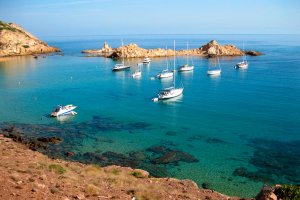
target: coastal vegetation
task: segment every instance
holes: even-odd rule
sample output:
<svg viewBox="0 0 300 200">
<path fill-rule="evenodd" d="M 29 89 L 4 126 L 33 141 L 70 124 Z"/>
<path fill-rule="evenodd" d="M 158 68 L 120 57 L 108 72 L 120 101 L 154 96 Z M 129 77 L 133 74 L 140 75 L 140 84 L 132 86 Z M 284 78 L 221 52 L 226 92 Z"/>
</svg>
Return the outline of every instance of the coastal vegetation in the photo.
<svg viewBox="0 0 300 200">
<path fill-rule="evenodd" d="M 26 55 L 41 54 L 55 52 L 59 52 L 60 50 L 58 48 L 52 47 L 43 42 L 16 24 L 12 23 L 8 23 L 1 21 L 0 22 L 0 57 L 9 56 Z"/>
</svg>

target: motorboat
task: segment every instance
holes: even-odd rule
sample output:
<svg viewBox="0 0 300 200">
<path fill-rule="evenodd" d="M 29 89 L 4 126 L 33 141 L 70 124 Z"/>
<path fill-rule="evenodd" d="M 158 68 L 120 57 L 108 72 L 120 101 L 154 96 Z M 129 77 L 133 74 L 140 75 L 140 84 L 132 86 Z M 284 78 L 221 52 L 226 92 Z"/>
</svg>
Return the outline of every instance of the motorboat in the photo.
<svg viewBox="0 0 300 200">
<path fill-rule="evenodd" d="M 74 110 L 78 107 L 71 104 L 68 105 L 64 106 L 58 105 L 55 109 L 51 114 L 52 117 L 58 117 L 64 115 L 70 114 L 74 115 L 77 114 Z"/>
<path fill-rule="evenodd" d="M 180 87 L 176 88 L 175 83 L 176 85 L 175 76 L 174 74 L 173 79 L 173 86 L 168 88 L 166 88 L 160 91 L 157 96 L 159 97 L 151 99 L 155 102 L 161 100 L 165 100 L 177 97 L 183 94 L 184 87 Z M 175 69 L 176 56 L 175 45 L 175 40 L 174 42 L 174 71 Z"/>
<path fill-rule="evenodd" d="M 188 54 L 189 50 L 189 46 L 187 42 L 187 53 L 186 60 L 186 64 L 183 65 L 178 68 L 178 72 L 181 72 L 192 71 L 194 68 L 193 64 L 191 67 L 189 64 L 189 52 Z"/>
<path fill-rule="evenodd" d="M 145 57 L 143 61 L 143 64 L 149 64 L 151 61 L 152 60 L 148 57 Z"/>
</svg>

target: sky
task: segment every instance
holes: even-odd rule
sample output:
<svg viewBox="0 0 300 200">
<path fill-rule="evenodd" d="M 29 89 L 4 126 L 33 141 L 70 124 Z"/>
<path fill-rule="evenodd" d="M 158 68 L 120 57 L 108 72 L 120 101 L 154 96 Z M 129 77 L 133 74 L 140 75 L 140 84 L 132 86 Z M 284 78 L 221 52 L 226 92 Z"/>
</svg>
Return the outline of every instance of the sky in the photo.
<svg viewBox="0 0 300 200">
<path fill-rule="evenodd" d="M 300 0 L 185 0 L 0 0 L 0 20 L 8 22 L 15 22 L 30 32 L 37 36 L 64 36 L 99 35 L 145 34 L 300 34 Z"/>
</svg>

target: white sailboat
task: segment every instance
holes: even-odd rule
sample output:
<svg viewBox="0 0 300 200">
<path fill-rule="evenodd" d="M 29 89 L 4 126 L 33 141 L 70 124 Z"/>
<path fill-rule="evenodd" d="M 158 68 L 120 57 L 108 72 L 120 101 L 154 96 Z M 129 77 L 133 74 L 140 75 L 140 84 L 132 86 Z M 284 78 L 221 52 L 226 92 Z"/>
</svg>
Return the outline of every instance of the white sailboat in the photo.
<svg viewBox="0 0 300 200">
<path fill-rule="evenodd" d="M 145 57 L 143 61 L 143 64 L 149 64 L 151 61 L 152 60 L 148 57 Z"/>
<path fill-rule="evenodd" d="M 243 57 L 243 61 L 236 64 L 236 68 L 247 68 L 249 64 L 246 59 L 246 54 L 244 54 Z M 244 42 L 243 45 L 243 50 L 245 53 L 244 46 Z"/>
<path fill-rule="evenodd" d="M 216 55 L 216 62 L 214 62 L 214 66 L 212 66 L 210 65 L 208 70 L 207 71 L 207 75 L 217 76 L 221 74 L 221 69 L 219 61 L 218 55 Z"/>
<path fill-rule="evenodd" d="M 159 79 L 165 78 L 169 78 L 173 76 L 175 74 L 171 71 L 169 71 L 168 66 L 169 65 L 168 62 L 167 53 L 166 54 L 166 63 L 167 61 L 166 69 L 164 69 L 161 73 L 157 74 L 157 78 L 161 78 Z M 166 52 L 167 52 L 167 48 L 166 47 Z"/>
<path fill-rule="evenodd" d="M 122 42 L 122 47 L 121 45 L 122 49 L 122 63 L 117 64 L 113 67 L 112 71 L 120 71 L 125 70 L 130 68 L 130 66 L 126 65 L 125 66 L 124 57 L 123 43 L 123 39 Z"/>
<path fill-rule="evenodd" d="M 158 93 L 158 97 L 153 99 L 153 101 L 165 100 L 180 96 L 181 95 L 182 95 L 184 89 L 185 88 L 181 87 L 176 88 L 175 75 L 173 77 L 173 86 L 168 88 L 166 88 L 162 90 Z M 175 39 L 174 41 L 174 71 L 175 69 L 176 60 L 175 43 Z"/>
<path fill-rule="evenodd" d="M 142 63 L 138 63 L 137 66 L 138 68 L 132 75 L 133 78 L 138 77 L 140 77 L 142 75 L 141 68 Z"/>
<path fill-rule="evenodd" d="M 194 69 L 194 66 L 190 66 L 189 63 L 189 51 L 188 53 L 189 49 L 188 42 L 187 44 L 187 54 L 186 59 L 187 57 L 187 63 L 184 65 L 179 67 L 178 72 L 182 72 L 191 71 Z"/>
</svg>

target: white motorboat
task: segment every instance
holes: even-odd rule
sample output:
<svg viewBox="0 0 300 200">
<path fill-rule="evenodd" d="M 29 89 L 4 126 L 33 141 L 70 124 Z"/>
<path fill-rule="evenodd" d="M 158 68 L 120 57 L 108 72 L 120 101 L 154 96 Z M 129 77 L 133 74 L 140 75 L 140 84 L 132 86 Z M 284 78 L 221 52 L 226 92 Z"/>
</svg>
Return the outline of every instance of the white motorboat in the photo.
<svg viewBox="0 0 300 200">
<path fill-rule="evenodd" d="M 246 54 L 244 53 L 243 57 L 243 61 L 236 64 L 236 68 L 247 68 L 249 64 L 247 61 L 246 56 Z M 245 52 L 244 48 L 244 42 L 243 45 L 243 51 Z"/>
<path fill-rule="evenodd" d="M 207 71 L 207 75 L 217 76 L 221 74 L 221 69 L 218 56 L 216 54 L 216 62 L 213 62 L 214 66 L 209 65 L 209 69 Z"/>
<path fill-rule="evenodd" d="M 172 98 L 177 97 L 183 94 L 183 92 L 184 88 L 182 87 L 176 88 L 175 83 L 175 74 L 173 77 L 173 87 L 166 88 L 162 90 L 158 93 L 158 97 L 153 99 L 154 103 L 155 101 L 171 99 Z M 176 60 L 175 45 L 175 40 L 174 42 L 174 71 L 175 69 Z"/>
<path fill-rule="evenodd" d="M 166 69 L 164 69 L 161 73 L 157 74 L 157 78 L 161 78 L 159 79 L 165 78 L 169 78 L 173 76 L 174 74 L 173 72 L 168 69 L 169 65 L 167 55 L 166 56 Z"/>
<path fill-rule="evenodd" d="M 132 76 L 133 78 L 138 77 L 140 77 L 142 74 L 141 69 L 141 65 L 143 65 L 139 63 L 138 65 L 137 63 L 138 70 L 133 73 Z"/>
<path fill-rule="evenodd" d="M 72 104 L 68 104 L 70 105 L 62 106 L 58 105 L 55 109 L 51 114 L 52 117 L 58 117 L 64 115 L 71 114 L 73 115 L 78 114 L 73 110 L 76 109 L 77 106 L 73 106 Z"/>
<path fill-rule="evenodd" d="M 124 59 L 123 44 L 123 39 L 122 41 L 122 47 L 121 45 L 122 49 L 122 56 L 121 54 L 122 58 L 122 63 L 117 64 L 113 67 L 112 71 L 120 71 L 125 70 L 130 68 L 130 66 L 126 65 L 125 64 Z"/>
<path fill-rule="evenodd" d="M 194 66 L 190 66 L 189 63 L 189 52 L 188 54 L 189 49 L 188 42 L 187 44 L 187 54 L 186 58 L 187 60 L 187 64 L 183 65 L 179 67 L 178 72 L 182 72 L 191 71 L 194 69 Z"/>
<path fill-rule="evenodd" d="M 143 64 L 149 64 L 151 61 L 152 60 L 148 57 L 145 57 L 143 61 Z"/>
</svg>

